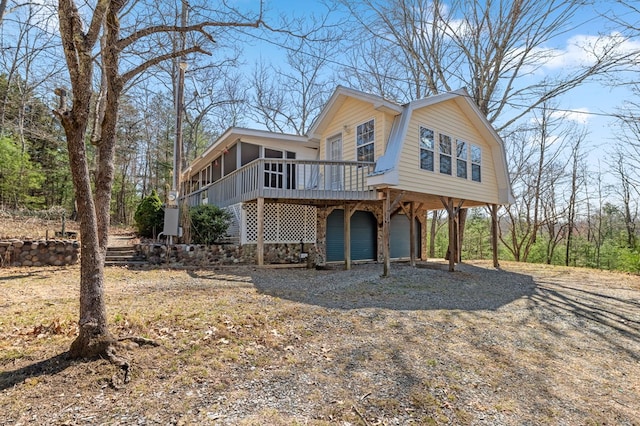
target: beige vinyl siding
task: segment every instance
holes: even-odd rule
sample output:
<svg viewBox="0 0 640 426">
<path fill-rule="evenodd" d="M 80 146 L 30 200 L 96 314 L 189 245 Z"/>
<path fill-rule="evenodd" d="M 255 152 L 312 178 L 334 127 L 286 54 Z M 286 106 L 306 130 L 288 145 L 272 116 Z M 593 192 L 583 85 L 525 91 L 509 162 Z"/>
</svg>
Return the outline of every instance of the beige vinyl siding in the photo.
<svg viewBox="0 0 640 426">
<path fill-rule="evenodd" d="M 339 108 L 332 121 L 321 135 L 320 150 L 320 159 L 327 159 L 327 139 L 340 134 L 342 135 L 342 143 L 343 149 L 342 156 L 342 160 L 347 161 L 357 161 L 356 148 L 356 140 L 357 126 L 373 119 L 375 127 L 375 135 L 374 146 L 376 159 L 383 155 L 386 148 L 386 145 L 393 121 L 393 116 L 376 110 L 371 103 L 362 101 L 352 98 L 347 98 L 343 104 Z"/>
<path fill-rule="evenodd" d="M 491 148 L 469 121 L 460 108 L 452 100 L 414 111 L 411 118 L 404 143 L 399 164 L 399 189 L 490 203 L 498 203 L 498 187 L 493 163 L 494 157 Z M 468 146 L 475 145 L 480 146 L 482 150 L 481 175 L 481 182 L 476 182 L 471 179 L 470 157 L 468 157 L 468 174 L 467 179 L 456 177 L 456 164 L 455 143 L 458 139 L 467 142 Z M 434 172 L 420 169 L 419 129 L 421 125 L 434 131 L 436 140 L 434 154 Z M 452 172 L 451 176 L 439 172 L 438 134 L 444 134 L 452 137 Z"/>
</svg>

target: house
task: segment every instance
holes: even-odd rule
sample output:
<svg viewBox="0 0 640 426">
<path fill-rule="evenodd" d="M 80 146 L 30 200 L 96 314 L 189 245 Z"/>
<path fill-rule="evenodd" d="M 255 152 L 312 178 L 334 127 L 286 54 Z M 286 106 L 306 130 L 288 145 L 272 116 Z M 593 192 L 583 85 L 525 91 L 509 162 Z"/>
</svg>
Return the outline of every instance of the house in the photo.
<svg viewBox="0 0 640 426">
<path fill-rule="evenodd" d="M 242 245 L 255 245 L 257 264 L 264 263 L 265 249 L 274 244 L 313 247 L 317 264 L 342 260 L 349 269 L 352 260 L 373 260 L 384 262 L 387 275 L 391 258 L 425 259 L 426 211 L 445 209 L 449 212 L 449 253 L 459 253 L 457 242 L 459 212 L 466 207 L 489 206 L 492 213 L 493 240 L 496 245 L 497 206 L 513 202 L 503 142 L 464 89 L 432 96 L 401 105 L 378 96 L 338 86 L 307 135 L 301 136 L 231 127 L 183 172 L 181 192 L 189 205 L 211 203 L 231 210 L 235 219 L 230 232 Z M 451 271 L 458 255 L 449 257 Z"/>
</svg>

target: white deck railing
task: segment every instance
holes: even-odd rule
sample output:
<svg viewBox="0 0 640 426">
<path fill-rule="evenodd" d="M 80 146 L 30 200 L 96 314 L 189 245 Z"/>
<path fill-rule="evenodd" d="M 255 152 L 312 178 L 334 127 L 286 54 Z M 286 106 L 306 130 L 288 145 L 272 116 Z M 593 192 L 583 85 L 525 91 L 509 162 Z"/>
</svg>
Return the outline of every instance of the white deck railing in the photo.
<svg viewBox="0 0 640 426">
<path fill-rule="evenodd" d="M 376 200 L 376 193 L 374 188 L 366 184 L 367 177 L 373 170 L 375 163 L 365 162 L 322 161 L 275 159 L 257 159 L 213 183 L 186 195 L 188 205 L 193 206 L 202 204 L 205 198 L 207 203 L 223 207 L 255 199 L 260 197 L 267 198 L 321 200 Z"/>
</svg>

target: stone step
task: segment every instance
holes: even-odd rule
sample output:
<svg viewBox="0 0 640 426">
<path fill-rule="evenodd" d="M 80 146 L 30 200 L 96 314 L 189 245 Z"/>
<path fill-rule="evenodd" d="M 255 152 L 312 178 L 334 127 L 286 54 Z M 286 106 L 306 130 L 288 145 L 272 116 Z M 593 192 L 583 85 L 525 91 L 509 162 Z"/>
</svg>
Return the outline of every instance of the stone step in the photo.
<svg viewBox="0 0 640 426">
<path fill-rule="evenodd" d="M 116 252 L 121 251 L 135 251 L 135 248 L 131 246 L 109 246 L 108 248 L 107 246 L 107 251 L 112 251 Z"/>
<path fill-rule="evenodd" d="M 124 251 L 124 250 L 119 251 L 115 251 L 107 250 L 106 256 L 134 256 L 138 255 L 137 251 L 133 250 Z"/>
<path fill-rule="evenodd" d="M 141 267 L 149 264 L 144 257 L 140 256 L 136 250 L 130 245 L 124 246 L 114 246 L 108 247 L 105 259 L 105 266 L 128 267 Z"/>
<path fill-rule="evenodd" d="M 149 265 L 147 261 L 145 260 L 132 260 L 122 261 L 109 260 L 105 261 L 105 266 L 129 267 L 143 267 Z"/>
<path fill-rule="evenodd" d="M 146 260 L 142 257 L 133 255 L 134 256 L 112 256 L 108 255 L 105 257 L 105 261 L 142 261 Z"/>
</svg>

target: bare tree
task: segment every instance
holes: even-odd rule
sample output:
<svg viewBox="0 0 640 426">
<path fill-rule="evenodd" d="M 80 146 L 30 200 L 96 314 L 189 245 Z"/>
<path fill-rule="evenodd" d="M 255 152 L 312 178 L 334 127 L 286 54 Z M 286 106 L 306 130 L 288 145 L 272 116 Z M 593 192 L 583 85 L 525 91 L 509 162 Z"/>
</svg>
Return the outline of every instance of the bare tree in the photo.
<svg viewBox="0 0 640 426">
<path fill-rule="evenodd" d="M 617 0 L 614 2 L 622 7 L 622 13 L 612 13 L 608 10 L 602 15 L 606 18 L 613 22 L 618 30 L 623 30 L 628 36 L 637 38 L 640 37 L 640 8 L 635 0 Z"/>
<path fill-rule="evenodd" d="M 571 171 L 569 198 L 567 205 L 567 211 L 566 215 L 567 219 L 565 254 L 565 265 L 569 267 L 571 250 L 573 240 L 573 236 L 576 226 L 578 199 L 578 195 L 579 189 L 583 186 L 584 174 L 580 174 L 581 165 L 585 170 L 584 160 L 585 154 L 581 148 L 586 137 L 586 131 L 576 134 L 571 143 L 571 153 L 570 157 Z"/>
<path fill-rule="evenodd" d="M 211 131 L 216 135 L 220 134 L 229 127 L 242 126 L 246 123 L 244 120 L 249 108 L 247 100 L 248 85 L 244 83 L 242 78 L 239 74 L 235 73 L 231 75 L 227 75 L 224 84 L 219 90 L 221 98 L 226 100 L 222 102 L 219 102 L 216 108 L 212 109 L 209 119 L 212 127 Z"/>
<path fill-rule="evenodd" d="M 544 2 L 533 0 L 506 1 L 502 0 L 490 0 L 483 2 L 468 0 L 389 0 L 342 0 L 368 37 L 384 42 L 400 63 L 416 74 L 408 83 L 415 85 L 415 95 L 424 96 L 465 86 L 480 109 L 497 128 L 501 131 L 544 104 L 589 80 L 629 61 L 630 57 L 627 52 L 621 53 L 618 47 L 625 40 L 620 37 L 601 37 L 596 44 L 581 46 L 591 58 L 591 62 L 564 69 L 556 75 L 546 75 L 523 85 L 521 77 L 531 77 L 559 53 L 545 47 L 557 36 L 580 24 L 577 13 L 587 3 L 582 0 L 552 0 Z M 507 107 L 515 104 L 519 107 L 515 110 Z"/>
<path fill-rule="evenodd" d="M 258 27 L 261 21 L 261 13 L 255 20 L 222 21 L 204 20 L 190 26 L 160 25 L 149 24 L 131 28 L 131 32 L 122 36 L 120 20 L 127 4 L 127 0 L 98 0 L 90 11 L 83 6 L 82 13 L 73 0 L 60 0 L 58 4 L 60 34 L 71 85 L 71 108 L 67 107 L 64 90 L 57 91 L 61 95 L 60 107 L 54 111 L 62 123 L 66 135 L 74 186 L 76 191 L 82 242 L 79 335 L 71 345 L 70 352 L 71 357 L 86 357 L 105 356 L 124 369 L 126 382 L 129 363 L 116 355 L 116 342 L 108 328 L 104 296 L 104 258 L 107 246 L 111 193 L 114 176 L 114 158 L 119 100 L 125 87 L 130 81 L 158 63 L 192 53 L 208 53 L 199 45 L 191 45 L 182 50 L 172 50 L 134 63 L 130 69 L 121 72 L 121 56 L 140 42 L 151 39 L 158 43 L 163 35 L 178 33 L 198 33 L 211 41 L 207 28 L 227 26 Z M 99 53 L 103 71 L 106 75 L 106 90 L 104 98 L 104 116 L 100 123 L 100 137 L 97 143 L 98 157 L 95 190 L 91 186 L 85 140 L 91 104 L 95 54 L 101 33 L 106 38 Z M 83 16 L 89 16 L 88 26 L 84 24 Z"/>
<path fill-rule="evenodd" d="M 247 100 L 240 78 L 235 70 L 238 64 L 236 57 L 232 57 L 214 66 L 212 65 L 191 71 L 187 75 L 187 83 L 185 107 L 185 120 L 187 127 L 184 142 L 184 161 L 185 165 L 198 156 L 210 144 L 212 139 L 224 132 L 228 127 L 235 125 L 241 120 L 240 113 L 243 109 Z"/>
<path fill-rule="evenodd" d="M 4 16 L 5 14 L 8 1 L 9 0 L 0 0 L 0 26 L 1 26 L 4 19 Z"/>
<path fill-rule="evenodd" d="M 332 80 L 327 76 L 328 60 L 336 54 L 336 46 L 332 42 L 335 38 L 330 34 L 325 34 L 320 41 L 311 41 L 304 39 L 294 39 L 296 46 L 287 51 L 286 58 L 287 68 L 266 64 L 262 62 L 256 65 L 253 75 L 255 119 L 272 131 L 305 134 L 314 119 L 319 113 L 334 87 Z"/>
<path fill-rule="evenodd" d="M 174 121 L 175 108 L 172 104 L 171 95 L 165 92 L 158 92 L 156 87 L 152 87 L 151 82 L 145 81 L 139 83 L 130 90 L 130 99 L 140 113 L 142 121 L 140 125 L 142 132 L 140 136 L 141 144 L 137 153 L 137 160 L 139 195 L 143 197 L 149 195 L 152 189 L 156 189 L 163 200 L 165 196 L 164 191 L 167 183 L 170 187 L 173 157 L 174 127 Z"/>
<path fill-rule="evenodd" d="M 609 165 L 613 170 L 613 172 L 618 181 L 615 191 L 620 198 L 622 205 L 622 211 L 625 225 L 626 235 L 626 243 L 628 248 L 635 249 L 637 245 L 636 227 L 636 223 L 638 215 L 638 205 L 637 198 L 640 194 L 637 184 L 632 180 L 630 171 L 634 167 L 628 163 L 630 157 L 619 145 L 614 152 Z"/>
<path fill-rule="evenodd" d="M 595 264 L 596 268 L 601 268 L 601 250 L 604 240 L 605 235 L 604 228 L 604 201 L 605 197 L 603 185 L 603 177 L 599 167 L 598 172 L 594 178 L 595 183 L 597 200 L 596 213 L 593 219 L 590 214 L 587 217 L 590 236 L 590 241 L 593 241 L 595 245 Z M 585 186 L 589 185 L 589 180 L 585 178 Z M 586 193 L 588 196 L 589 192 L 587 187 Z M 586 205 L 589 207 L 588 200 Z"/>
<path fill-rule="evenodd" d="M 444 222 L 441 220 L 442 212 L 438 210 L 433 210 L 430 222 L 429 242 L 428 247 L 429 257 L 433 259 L 436 255 L 436 235 L 439 229 L 443 226 Z"/>
<path fill-rule="evenodd" d="M 565 237 L 567 232 L 567 224 L 565 220 L 566 212 L 566 206 L 559 204 L 560 198 L 558 193 L 564 185 L 563 181 L 565 178 L 564 165 L 557 163 L 549 164 L 545 174 L 550 174 L 552 178 L 544 181 L 545 190 L 540 191 L 540 210 L 541 214 L 540 223 L 540 230 L 546 229 L 546 244 L 545 263 L 552 264 L 556 248 Z"/>
<path fill-rule="evenodd" d="M 17 134 L 24 149 L 24 122 L 27 106 L 34 96 L 39 93 L 50 78 L 61 71 L 62 67 L 50 59 L 59 46 L 55 37 L 47 29 L 52 19 L 53 12 L 48 6 L 29 2 L 15 9 L 3 30 L 3 36 L 0 40 L 0 73 L 5 75 L 8 88 L 13 86 L 19 91 L 18 96 L 9 101 L 10 94 L 8 90 L 4 91 L 0 90 L 0 131 L 8 128 Z M 12 120 L 8 120 L 7 108 L 13 109 Z"/>
<path fill-rule="evenodd" d="M 393 52 L 383 40 L 362 37 L 362 40 L 358 39 L 346 51 L 345 59 L 348 63 L 340 71 L 340 79 L 346 82 L 349 86 L 365 92 L 375 93 L 387 99 L 404 100 L 419 98 L 418 94 L 406 93 L 413 90 L 405 84 L 410 78 L 406 79 L 402 77 L 408 73 L 414 76 L 416 68 L 408 68 L 403 64 L 399 64 Z"/>
<path fill-rule="evenodd" d="M 566 140 L 572 136 L 563 127 L 563 118 L 553 115 L 553 108 L 546 108 L 526 127 L 512 133 L 506 140 L 508 160 L 511 167 L 510 174 L 516 202 L 505 208 L 504 218 L 509 226 L 508 236 L 500 235 L 500 239 L 517 261 L 526 261 L 542 227 L 546 220 L 554 220 L 555 209 L 546 209 L 550 217 L 545 217 L 544 206 L 545 201 L 551 202 L 554 192 L 554 181 L 560 178 L 564 172 L 560 159 Z"/>
</svg>

